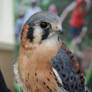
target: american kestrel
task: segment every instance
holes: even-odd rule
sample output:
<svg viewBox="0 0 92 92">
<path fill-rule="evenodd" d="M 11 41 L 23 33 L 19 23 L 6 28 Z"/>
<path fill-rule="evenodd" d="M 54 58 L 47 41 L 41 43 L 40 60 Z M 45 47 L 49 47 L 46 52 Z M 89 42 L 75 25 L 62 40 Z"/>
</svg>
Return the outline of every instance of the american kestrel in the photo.
<svg viewBox="0 0 92 92">
<path fill-rule="evenodd" d="M 76 60 L 72 54 L 69 50 L 60 39 L 60 34 L 62 33 L 62 29 L 60 19 L 57 15 L 47 12 L 39 12 L 41 13 L 37 13 L 30 17 L 28 21 L 25 24 L 22 31 L 21 42 L 19 55 L 18 62 L 18 70 L 20 78 L 23 83 L 29 92 L 87 92 L 86 90 L 85 81 L 83 75 L 80 70 L 79 66 Z"/>
</svg>

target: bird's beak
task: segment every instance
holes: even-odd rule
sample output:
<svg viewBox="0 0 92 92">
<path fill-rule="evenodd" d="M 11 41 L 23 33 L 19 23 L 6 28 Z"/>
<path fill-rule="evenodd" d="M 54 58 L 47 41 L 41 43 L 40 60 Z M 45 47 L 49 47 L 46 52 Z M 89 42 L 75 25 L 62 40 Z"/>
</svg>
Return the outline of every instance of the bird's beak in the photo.
<svg viewBox="0 0 92 92">
<path fill-rule="evenodd" d="M 60 29 L 56 30 L 56 33 L 61 34 L 65 33 L 64 32 L 62 28 L 58 28 Z"/>
</svg>

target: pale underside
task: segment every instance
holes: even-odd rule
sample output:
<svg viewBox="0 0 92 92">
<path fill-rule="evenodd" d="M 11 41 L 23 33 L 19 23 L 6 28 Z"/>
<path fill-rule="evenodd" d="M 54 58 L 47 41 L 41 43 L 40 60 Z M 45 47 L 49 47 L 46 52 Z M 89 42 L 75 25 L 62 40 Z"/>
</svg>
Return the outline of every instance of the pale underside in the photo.
<svg viewBox="0 0 92 92">
<path fill-rule="evenodd" d="M 62 82 L 61 81 L 57 79 L 55 74 L 56 73 L 54 73 L 50 63 L 51 58 L 56 55 L 57 52 L 60 47 L 61 44 L 58 41 L 57 36 L 55 36 L 53 40 L 53 38 L 48 41 L 43 42 L 43 44 L 35 46 L 34 48 L 31 48 L 31 50 L 23 50 L 25 49 L 21 47 L 20 52 L 20 54 L 18 62 L 19 75 L 21 76 L 21 79 L 29 91 L 30 92 L 67 92 L 58 84 Z"/>
</svg>

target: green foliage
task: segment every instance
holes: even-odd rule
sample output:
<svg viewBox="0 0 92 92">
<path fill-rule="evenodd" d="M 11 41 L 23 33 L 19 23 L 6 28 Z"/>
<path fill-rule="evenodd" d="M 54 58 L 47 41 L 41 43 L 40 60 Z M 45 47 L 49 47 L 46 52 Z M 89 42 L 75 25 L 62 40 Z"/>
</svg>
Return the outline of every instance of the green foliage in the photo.
<svg viewBox="0 0 92 92">
<path fill-rule="evenodd" d="M 87 32 L 88 35 L 88 39 L 91 39 L 92 41 L 92 6 L 86 17 L 86 23 L 88 27 L 88 34 Z"/>
<path fill-rule="evenodd" d="M 92 62 L 91 60 L 90 69 L 89 67 L 88 73 L 86 77 L 86 80 L 87 86 L 91 91 L 92 89 Z"/>
</svg>

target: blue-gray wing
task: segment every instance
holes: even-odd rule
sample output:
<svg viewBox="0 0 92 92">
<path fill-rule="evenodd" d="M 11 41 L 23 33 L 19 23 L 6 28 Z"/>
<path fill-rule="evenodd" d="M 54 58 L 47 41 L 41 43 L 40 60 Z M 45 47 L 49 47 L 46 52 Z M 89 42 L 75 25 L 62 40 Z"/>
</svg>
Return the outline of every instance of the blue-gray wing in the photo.
<svg viewBox="0 0 92 92">
<path fill-rule="evenodd" d="M 73 66 L 72 62 L 70 58 L 67 54 L 65 50 L 64 52 L 64 50 L 60 48 L 58 52 L 55 57 L 52 58 L 51 63 L 52 67 L 56 70 L 59 76 L 62 81 L 62 82 L 64 89 L 65 89 L 69 92 L 86 92 L 85 89 L 81 84 L 80 79 L 75 71 L 74 67 Z"/>
</svg>

